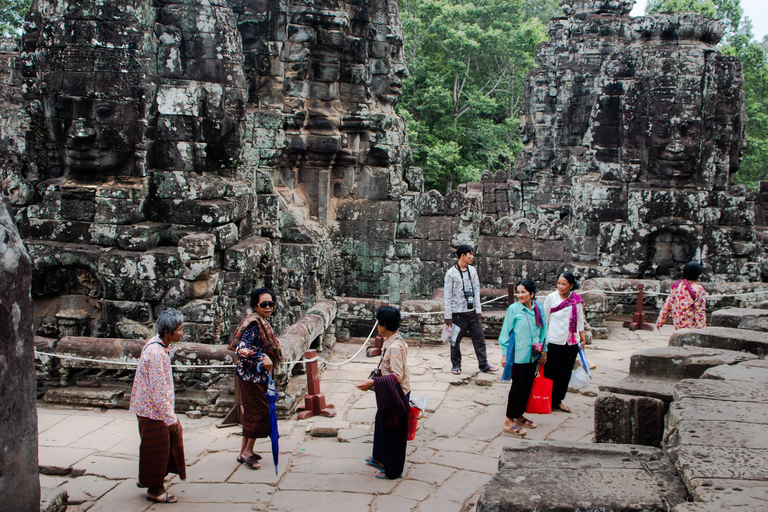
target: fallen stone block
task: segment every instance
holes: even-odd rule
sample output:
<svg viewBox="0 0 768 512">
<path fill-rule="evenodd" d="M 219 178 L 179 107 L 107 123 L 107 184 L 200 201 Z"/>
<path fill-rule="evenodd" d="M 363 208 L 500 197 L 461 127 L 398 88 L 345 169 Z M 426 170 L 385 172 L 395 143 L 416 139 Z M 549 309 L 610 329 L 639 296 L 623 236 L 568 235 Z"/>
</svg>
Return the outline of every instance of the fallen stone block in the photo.
<svg viewBox="0 0 768 512">
<path fill-rule="evenodd" d="M 674 390 L 675 382 L 667 380 L 652 379 L 640 378 L 629 376 L 616 383 L 605 385 L 599 385 L 598 388 L 601 391 L 627 395 L 652 397 L 661 400 L 667 405 L 672 402 Z"/>
<path fill-rule="evenodd" d="M 49 389 L 43 397 L 44 402 L 49 403 L 72 405 L 80 405 L 111 408 L 119 407 L 120 403 L 120 399 L 126 394 L 124 390 L 97 388 L 88 388 L 73 386 L 73 387 Z"/>
<path fill-rule="evenodd" d="M 750 308 L 728 308 L 719 310 L 713 312 L 711 318 L 711 326 L 718 327 L 749 329 L 761 331 L 768 331 L 768 310 L 764 309 Z"/>
<path fill-rule="evenodd" d="M 678 401 L 686 398 L 700 398 L 704 399 L 759 403 L 768 405 L 768 383 L 762 382 L 726 381 L 717 381 L 710 379 L 689 379 L 678 382 L 674 389 L 674 399 Z"/>
<path fill-rule="evenodd" d="M 633 445 L 587 445 L 580 443 L 549 442 L 545 441 L 527 442 L 522 440 L 514 445 L 505 447 L 502 453 L 498 471 L 481 494 L 477 506 L 477 512 L 609 510 L 616 512 L 645 511 L 666 511 L 687 499 L 687 493 L 671 463 L 660 449 Z"/>
<path fill-rule="evenodd" d="M 710 348 L 747 352 L 760 356 L 768 355 L 768 332 L 761 332 L 752 330 L 723 327 L 706 327 L 702 329 L 681 329 L 672 334 L 669 341 L 669 346 L 683 346 L 687 345 Z"/>
<path fill-rule="evenodd" d="M 768 368 L 755 366 L 750 366 L 739 364 L 737 365 L 723 365 L 710 368 L 700 377 L 703 379 L 726 380 L 757 382 L 768 383 Z"/>
<path fill-rule="evenodd" d="M 666 410 L 666 404 L 661 400 L 645 396 L 635 396 L 605 393 L 600 393 L 595 401 L 594 412 L 595 440 L 598 443 L 637 444 L 647 446 L 660 446 L 664 433 L 664 418 Z"/>
<path fill-rule="evenodd" d="M 729 365 L 756 358 L 756 356 L 735 351 L 686 346 L 672 346 L 639 350 L 631 355 L 630 376 L 672 380 L 678 380 L 686 378 L 698 378 L 709 368 L 725 364 Z"/>
<path fill-rule="evenodd" d="M 670 431 L 683 421 L 693 420 L 706 421 L 721 421 L 742 422 L 763 425 L 768 425 L 768 409 L 761 404 L 742 402 L 712 400 L 700 398 L 685 398 L 671 404 L 667 416 L 667 430 Z"/>
</svg>

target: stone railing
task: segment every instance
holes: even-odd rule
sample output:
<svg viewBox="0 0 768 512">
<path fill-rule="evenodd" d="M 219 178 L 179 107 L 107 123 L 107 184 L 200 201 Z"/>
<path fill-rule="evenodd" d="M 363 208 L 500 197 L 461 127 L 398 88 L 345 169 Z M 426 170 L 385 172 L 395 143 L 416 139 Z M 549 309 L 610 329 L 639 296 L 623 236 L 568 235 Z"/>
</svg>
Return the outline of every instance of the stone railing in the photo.
<svg viewBox="0 0 768 512">
<path fill-rule="evenodd" d="M 38 391 L 38 396 L 49 402 L 112 407 L 128 407 L 131 385 L 140 354 L 146 340 L 134 339 L 79 337 L 65 337 L 58 340 L 40 337 L 35 337 L 35 349 L 40 353 L 35 358 L 39 380 L 43 385 Z M 234 354 L 224 345 L 213 345 L 190 342 L 180 342 L 172 346 L 171 355 L 176 387 L 176 408 L 180 413 L 194 410 L 217 416 L 225 415 L 234 404 L 234 387 L 233 374 Z M 286 416 L 294 412 L 306 389 L 306 378 L 293 378 L 304 373 L 303 365 L 297 364 L 306 350 L 315 349 L 322 356 L 328 353 L 335 342 L 335 318 L 337 310 L 336 301 L 323 299 L 317 303 L 303 316 L 278 337 L 284 359 L 290 363 L 276 369 L 274 378 L 281 395 L 277 405 L 279 414 Z"/>
</svg>

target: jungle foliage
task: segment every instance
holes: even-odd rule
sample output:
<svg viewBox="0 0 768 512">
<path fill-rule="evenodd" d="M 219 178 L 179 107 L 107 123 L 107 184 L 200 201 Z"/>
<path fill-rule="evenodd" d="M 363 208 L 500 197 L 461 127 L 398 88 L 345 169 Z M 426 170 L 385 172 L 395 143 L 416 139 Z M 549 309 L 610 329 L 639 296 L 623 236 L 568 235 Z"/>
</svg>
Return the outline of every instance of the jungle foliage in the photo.
<svg viewBox="0 0 768 512">
<path fill-rule="evenodd" d="M 410 76 L 405 80 L 398 112 L 406 119 L 415 165 L 423 168 L 426 185 L 444 192 L 455 184 L 479 180 L 482 170 L 510 169 L 522 146 L 518 128 L 521 103 L 527 72 L 535 66 L 536 46 L 547 38 L 546 25 L 551 17 L 562 15 L 558 0 L 400 0 L 399 4 L 405 35 L 405 56 Z"/>
</svg>

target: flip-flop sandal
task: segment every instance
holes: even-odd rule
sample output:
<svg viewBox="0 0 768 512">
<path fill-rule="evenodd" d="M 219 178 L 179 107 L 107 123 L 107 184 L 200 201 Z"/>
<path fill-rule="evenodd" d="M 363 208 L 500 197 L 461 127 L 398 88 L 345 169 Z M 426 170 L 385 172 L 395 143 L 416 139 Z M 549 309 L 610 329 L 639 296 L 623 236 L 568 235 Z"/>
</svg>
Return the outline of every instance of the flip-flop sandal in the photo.
<svg viewBox="0 0 768 512">
<path fill-rule="evenodd" d="M 160 495 L 154 496 L 149 494 L 145 495 L 147 500 L 159 503 L 175 503 L 179 501 L 175 496 L 166 492 Z"/>
<path fill-rule="evenodd" d="M 526 436 L 527 431 L 522 428 L 518 425 L 513 425 L 513 427 L 503 427 L 503 433 L 518 437 Z"/>
<path fill-rule="evenodd" d="M 240 463 L 245 463 L 247 459 L 245 457 L 239 456 L 235 459 Z M 256 459 L 257 460 L 261 460 L 262 458 L 262 456 L 258 454 L 254 453 L 254 455 L 253 455 Z"/>
<path fill-rule="evenodd" d="M 450 371 L 455 375 L 460 375 L 461 373 L 461 368 L 454 368 Z"/>
<path fill-rule="evenodd" d="M 383 470 L 375 473 L 375 477 L 379 479 L 389 479 L 386 475 Z M 401 478 L 402 476 L 402 472 L 401 474 L 396 478 Z"/>
<path fill-rule="evenodd" d="M 572 412 L 571 409 L 563 404 L 560 404 L 554 408 L 563 412 L 570 413 Z"/>
<path fill-rule="evenodd" d="M 531 429 L 533 429 L 537 428 L 537 424 L 526 418 L 522 418 L 521 420 L 515 419 L 517 420 L 514 420 L 517 425 Z"/>
<path fill-rule="evenodd" d="M 255 455 L 252 455 L 246 459 L 245 463 L 250 469 L 257 470 L 261 467 Z"/>
<path fill-rule="evenodd" d="M 366 457 L 365 461 L 368 465 L 372 466 L 382 471 L 384 471 L 384 467 L 376 461 L 371 457 Z"/>
</svg>

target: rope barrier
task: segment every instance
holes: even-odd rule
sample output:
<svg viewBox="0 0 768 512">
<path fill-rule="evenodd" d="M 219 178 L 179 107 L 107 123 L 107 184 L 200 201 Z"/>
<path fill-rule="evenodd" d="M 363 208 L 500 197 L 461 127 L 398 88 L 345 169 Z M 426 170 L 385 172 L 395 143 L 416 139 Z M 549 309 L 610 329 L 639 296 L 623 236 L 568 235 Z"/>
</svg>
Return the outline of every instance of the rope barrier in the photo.
<svg viewBox="0 0 768 512">
<path fill-rule="evenodd" d="M 104 360 L 87 358 L 42 352 L 35 350 L 33 354 L 40 356 L 45 356 L 57 358 L 97 363 L 134 366 L 138 366 L 138 362 L 124 361 Z M 172 364 L 172 368 L 188 369 L 207 368 L 234 368 L 235 364 L 209 365 L 186 365 Z"/>
<path fill-rule="evenodd" d="M 303 364 L 315 361 L 322 361 L 329 365 L 338 366 L 351 362 L 365 347 L 368 343 L 375 329 L 378 324 L 378 321 L 376 321 L 368 336 L 358 351 L 351 357 L 345 361 L 338 363 L 334 363 L 326 360 L 317 356 L 313 358 L 295 361 L 286 361 L 281 364 L 287 365 L 290 364 Z"/>
<path fill-rule="evenodd" d="M 429 312 L 407 312 L 401 311 L 401 316 L 426 316 L 439 314 L 443 314 L 444 310 L 439 311 Z M 488 300 L 479 304 L 483 306 L 502 299 L 507 299 L 508 295 L 503 295 L 496 298 Z"/>
<path fill-rule="evenodd" d="M 745 292 L 733 294 L 708 295 L 704 298 L 707 300 L 719 299 L 726 298 L 734 298 L 744 296 L 767 294 L 768 290 L 761 290 L 759 291 Z M 617 291 L 593 289 L 591 290 L 578 291 L 579 294 L 592 293 L 596 293 L 600 292 L 608 294 L 623 295 L 636 295 L 638 291 Z M 670 294 L 668 293 L 648 291 L 644 291 L 644 296 L 667 296 Z"/>
</svg>

